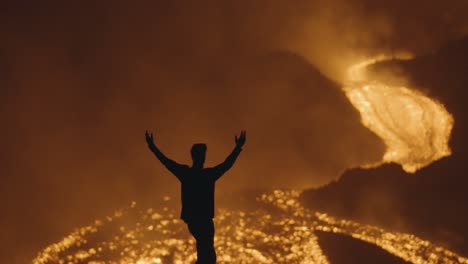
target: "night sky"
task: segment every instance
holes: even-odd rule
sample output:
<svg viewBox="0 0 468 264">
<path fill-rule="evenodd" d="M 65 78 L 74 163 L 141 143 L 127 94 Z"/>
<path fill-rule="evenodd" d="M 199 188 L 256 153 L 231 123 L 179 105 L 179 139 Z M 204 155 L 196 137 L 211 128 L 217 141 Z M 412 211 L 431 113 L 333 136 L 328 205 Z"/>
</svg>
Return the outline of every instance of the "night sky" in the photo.
<svg viewBox="0 0 468 264">
<path fill-rule="evenodd" d="M 154 130 L 156 144 L 170 157 L 181 163 L 190 164 L 189 150 L 192 144 L 202 142 L 208 144 L 207 165 L 214 165 L 224 160 L 234 145 L 234 135 L 247 129 L 247 143 L 236 165 L 217 185 L 220 193 L 253 188 L 308 188 L 323 185 L 338 177 L 347 168 L 379 161 L 385 150 L 383 142 L 361 124 L 359 114 L 342 93 L 340 82 L 347 67 L 358 60 L 384 52 L 406 50 L 416 54 L 426 54 L 450 41 L 468 34 L 468 1 L 376 1 L 372 0 L 292 1 L 214 1 L 35 1 L 19 0 L 0 3 L 0 117 L 2 121 L 0 162 L 2 214 L 1 218 L 0 257 L 31 254 L 68 233 L 72 228 L 92 221 L 133 200 L 148 202 L 167 194 L 178 197 L 178 181 L 166 172 L 146 147 L 144 130 Z"/>
</svg>

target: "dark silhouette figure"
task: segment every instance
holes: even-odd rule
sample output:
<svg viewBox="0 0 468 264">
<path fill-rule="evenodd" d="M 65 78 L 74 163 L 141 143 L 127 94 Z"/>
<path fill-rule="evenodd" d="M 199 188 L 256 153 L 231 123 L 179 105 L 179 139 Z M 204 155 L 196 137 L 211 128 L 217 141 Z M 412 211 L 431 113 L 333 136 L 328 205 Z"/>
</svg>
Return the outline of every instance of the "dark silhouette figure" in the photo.
<svg viewBox="0 0 468 264">
<path fill-rule="evenodd" d="M 235 141 L 236 145 L 234 149 L 224 162 L 212 168 L 203 168 L 205 160 L 207 148 L 205 144 L 194 144 L 191 149 L 191 154 L 193 162 L 191 167 L 179 164 L 168 158 L 158 149 L 154 143 L 153 134 L 147 131 L 145 135 L 149 148 L 167 169 L 177 177 L 181 183 L 181 191 L 182 207 L 181 218 L 187 225 L 190 232 L 196 240 L 197 252 L 197 264 L 209 264 L 216 263 L 216 255 L 214 247 L 214 226 L 213 222 L 214 212 L 214 201 L 215 183 L 225 172 L 231 168 L 241 151 L 246 139 L 246 132 L 242 131 L 239 137 L 235 136 Z"/>
</svg>

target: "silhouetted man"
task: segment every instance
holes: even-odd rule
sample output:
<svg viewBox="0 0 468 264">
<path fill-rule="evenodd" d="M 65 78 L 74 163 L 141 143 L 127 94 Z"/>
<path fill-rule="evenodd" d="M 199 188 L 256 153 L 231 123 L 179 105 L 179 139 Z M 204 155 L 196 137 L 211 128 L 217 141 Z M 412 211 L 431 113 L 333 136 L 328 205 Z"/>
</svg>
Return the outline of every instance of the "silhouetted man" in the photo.
<svg viewBox="0 0 468 264">
<path fill-rule="evenodd" d="M 181 183 L 181 189 L 182 207 L 181 218 L 187 225 L 190 232 L 196 240 L 197 254 L 197 264 L 209 264 L 216 263 L 216 255 L 214 247 L 214 226 L 213 222 L 214 212 L 214 201 L 215 183 L 225 172 L 231 168 L 241 151 L 246 139 L 246 134 L 243 130 L 239 137 L 235 136 L 235 141 L 236 145 L 234 149 L 224 162 L 212 168 L 203 168 L 205 160 L 207 148 L 205 144 L 194 144 L 191 149 L 191 154 L 193 162 L 191 167 L 179 164 L 165 156 L 155 145 L 153 139 L 153 134 L 147 131 L 145 135 L 149 147 L 162 164 L 178 178 Z"/>
</svg>

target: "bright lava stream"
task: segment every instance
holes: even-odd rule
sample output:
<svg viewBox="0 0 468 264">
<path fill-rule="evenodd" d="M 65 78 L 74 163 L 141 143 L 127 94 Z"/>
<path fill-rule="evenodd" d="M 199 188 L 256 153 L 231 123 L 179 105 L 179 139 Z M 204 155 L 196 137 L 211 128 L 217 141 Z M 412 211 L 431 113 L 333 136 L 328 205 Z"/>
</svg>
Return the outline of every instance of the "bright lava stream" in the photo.
<svg viewBox="0 0 468 264">
<path fill-rule="evenodd" d="M 292 191 L 276 190 L 271 193 L 261 195 L 257 200 L 260 209 L 253 211 L 235 211 L 219 210 L 215 221 L 216 229 L 215 245 L 218 255 L 218 263 L 330 263 L 318 244 L 315 230 L 345 234 L 374 244 L 395 255 L 413 263 L 468 263 L 468 259 L 461 257 L 450 251 L 410 234 L 391 232 L 374 226 L 362 225 L 352 221 L 340 220 L 323 213 L 314 213 L 302 207 L 297 199 L 301 191 Z M 118 263 L 154 264 L 159 263 L 171 263 L 184 264 L 193 263 L 196 257 L 194 240 L 189 237 L 184 224 L 176 217 L 176 213 L 165 208 L 161 212 L 151 209 L 141 210 L 133 203 L 130 207 L 119 211 L 105 220 L 98 220 L 92 225 L 80 228 L 58 242 L 47 247 L 33 260 L 33 264 L 56 263 L 87 263 L 91 264 Z"/>
</svg>

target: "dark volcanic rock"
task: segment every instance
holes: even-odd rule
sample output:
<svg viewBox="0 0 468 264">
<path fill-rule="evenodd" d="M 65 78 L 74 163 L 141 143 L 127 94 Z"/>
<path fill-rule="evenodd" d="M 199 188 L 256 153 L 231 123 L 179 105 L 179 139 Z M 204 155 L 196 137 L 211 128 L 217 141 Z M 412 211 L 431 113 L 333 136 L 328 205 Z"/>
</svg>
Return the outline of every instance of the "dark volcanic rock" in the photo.
<svg viewBox="0 0 468 264">
<path fill-rule="evenodd" d="M 375 225 L 394 230 L 413 233 L 466 254 L 467 246 L 463 238 L 468 237 L 468 229 L 466 225 L 468 221 L 468 196 L 463 185 L 457 184 L 456 177 L 446 171 L 451 169 L 453 162 L 449 159 L 444 159 L 425 168 L 412 175 L 405 173 L 398 165 L 390 164 L 372 169 L 353 169 L 345 172 L 339 181 L 331 183 L 318 189 L 306 191 L 301 195 L 301 202 L 308 208 L 329 213 L 335 216 Z"/>
<path fill-rule="evenodd" d="M 394 264 L 400 264 L 409 263 L 398 257 L 392 255 L 380 248 L 376 246 L 360 240 L 358 240 L 346 235 L 318 231 L 317 234 L 319 239 L 318 240 L 322 250 L 332 264 L 361 264 L 365 263 Z"/>
</svg>

